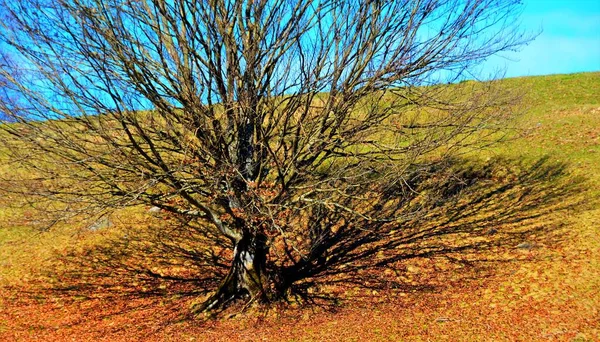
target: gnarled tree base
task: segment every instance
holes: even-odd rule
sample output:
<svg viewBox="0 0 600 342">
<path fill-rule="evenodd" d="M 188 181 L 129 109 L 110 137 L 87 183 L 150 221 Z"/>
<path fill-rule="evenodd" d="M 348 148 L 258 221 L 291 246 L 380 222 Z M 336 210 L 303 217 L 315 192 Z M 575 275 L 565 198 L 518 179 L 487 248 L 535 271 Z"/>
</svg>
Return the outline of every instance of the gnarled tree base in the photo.
<svg viewBox="0 0 600 342">
<path fill-rule="evenodd" d="M 231 267 L 227 275 L 223 280 L 214 294 L 209 297 L 205 302 L 193 308 L 193 313 L 198 313 L 210 311 L 226 307 L 230 303 L 235 300 L 240 298 L 249 297 L 249 301 L 255 301 L 264 302 L 268 300 L 267 290 L 266 263 L 267 248 L 265 236 L 246 234 L 243 238 L 236 243 L 234 250 L 234 259 Z"/>
</svg>

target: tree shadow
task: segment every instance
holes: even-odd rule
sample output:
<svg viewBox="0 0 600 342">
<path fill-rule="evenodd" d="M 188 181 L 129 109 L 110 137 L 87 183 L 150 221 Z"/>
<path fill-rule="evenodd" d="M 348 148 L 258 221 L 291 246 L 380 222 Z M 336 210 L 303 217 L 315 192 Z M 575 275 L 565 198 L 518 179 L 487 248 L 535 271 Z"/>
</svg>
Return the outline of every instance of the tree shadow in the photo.
<svg viewBox="0 0 600 342">
<path fill-rule="evenodd" d="M 342 211 L 323 210 L 317 206 L 312 208 L 303 219 L 307 236 L 311 240 L 306 257 L 295 261 L 278 264 L 272 259 L 270 265 L 286 283 L 287 301 L 335 310 L 343 300 L 370 302 L 383 291 L 389 294 L 439 292 L 457 283 L 472 279 L 479 280 L 498 273 L 502 264 L 534 260 L 531 251 L 560 244 L 566 238 L 564 212 L 586 210 L 583 200 L 586 180 L 569 175 L 567 164 L 556 162 L 547 157 L 529 164 L 507 159 L 492 159 L 485 162 L 455 159 L 420 170 L 402 181 L 386 184 L 380 190 L 381 196 L 367 209 L 378 211 L 379 216 L 396 218 L 375 222 L 357 219 Z M 158 303 L 165 309 L 157 319 L 165 326 L 172 322 L 188 319 L 188 307 L 211 294 L 227 272 L 232 254 L 225 240 L 205 229 L 195 229 L 186 222 L 174 223 L 159 215 L 146 215 L 143 219 L 125 229 L 113 226 L 103 239 L 63 253 L 40 286 L 30 293 L 37 296 L 41 293 L 81 306 L 82 315 L 98 320 L 134 313 Z M 119 303 L 108 310 L 98 310 L 107 303 Z M 233 310 L 243 310 L 247 307 L 242 304 Z M 83 302 L 96 304 L 82 307 Z"/>
<path fill-rule="evenodd" d="M 321 235 L 317 254 L 283 271 L 299 280 L 290 287 L 295 297 L 302 302 L 328 307 L 335 307 L 340 298 L 371 301 L 373 296 L 383 290 L 389 293 L 438 292 L 469 280 L 482 280 L 501 272 L 503 265 L 518 262 L 535 262 L 536 252 L 568 240 L 568 221 L 564 214 L 588 209 L 595 205 L 585 198 L 586 183 L 584 179 L 570 175 L 567 164 L 553 161 L 548 156 L 529 164 L 508 159 L 496 158 L 483 163 L 470 160 L 451 160 L 388 187 L 372 209 L 386 211 L 386 216 L 399 218 L 391 222 L 364 222 L 348 219 L 341 214 L 315 210 L 307 220 L 311 222 L 345 222 L 342 226 L 336 226 L 336 231 Z M 329 227 L 325 226 L 318 229 L 325 232 Z"/>
</svg>

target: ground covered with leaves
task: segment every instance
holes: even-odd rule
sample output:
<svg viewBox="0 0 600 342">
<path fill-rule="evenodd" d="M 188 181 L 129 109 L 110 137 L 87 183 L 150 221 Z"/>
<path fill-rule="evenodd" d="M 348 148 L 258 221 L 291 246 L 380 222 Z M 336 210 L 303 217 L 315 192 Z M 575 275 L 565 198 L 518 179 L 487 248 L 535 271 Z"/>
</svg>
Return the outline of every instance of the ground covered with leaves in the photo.
<svg viewBox="0 0 600 342">
<path fill-rule="evenodd" d="M 600 173 L 600 73 L 507 79 L 507 86 L 523 89 L 529 107 L 517 123 L 517 138 L 498 147 L 466 157 L 470 165 L 453 165 L 463 182 L 458 188 L 450 186 L 442 173 L 422 182 L 425 191 L 447 191 L 445 203 L 429 203 L 426 195 L 413 199 L 429 206 L 430 214 L 418 222 L 405 222 L 404 232 L 388 232 L 394 243 L 370 255 L 365 264 L 338 263 L 334 271 L 299 283 L 289 302 L 263 307 L 236 303 L 214 317 L 189 315 L 191 306 L 206 295 L 197 283 L 186 281 L 197 277 L 198 270 L 177 255 L 154 229 L 166 219 L 159 213 L 149 213 L 147 208 L 115 214 L 108 223 L 75 223 L 48 231 L 37 230 L 35 212 L 24 207 L 13 209 L 10 204 L 21 199 L 4 196 L 0 201 L 0 340 L 88 341 L 191 340 L 207 341 L 264 340 L 367 340 L 532 341 L 539 340 L 588 341 L 600 340 Z M 414 243 L 409 232 L 422 234 Z M 185 239 L 174 232 L 170 237 Z"/>
</svg>

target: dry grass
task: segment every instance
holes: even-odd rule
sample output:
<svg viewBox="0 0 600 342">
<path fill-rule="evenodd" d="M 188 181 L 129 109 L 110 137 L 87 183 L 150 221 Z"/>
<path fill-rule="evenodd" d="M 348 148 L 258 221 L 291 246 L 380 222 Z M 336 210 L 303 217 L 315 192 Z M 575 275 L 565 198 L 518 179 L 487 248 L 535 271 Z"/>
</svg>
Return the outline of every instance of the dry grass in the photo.
<svg viewBox="0 0 600 342">
<path fill-rule="evenodd" d="M 73 222 L 48 232 L 32 229 L 33 213 L 27 207 L 9 208 L 23 201 L 17 197 L 0 197 L 0 340 L 44 340 L 113 341 L 164 340 L 233 341 L 237 340 L 366 341 L 412 340 L 417 341 L 535 341 L 539 340 L 588 341 L 600 340 L 600 206 L 600 73 L 506 79 L 506 85 L 529 91 L 524 97 L 530 107 L 518 123 L 520 138 L 470 158 L 474 160 L 497 156 L 516 158 L 530 166 L 542 156 L 549 155 L 548 164 L 566 166 L 560 177 L 544 177 L 544 170 L 532 184 L 536 186 L 540 196 L 513 197 L 527 186 L 518 183 L 480 208 L 463 214 L 457 225 L 470 225 L 482 232 L 493 230 L 505 233 L 504 244 L 481 250 L 472 249 L 464 253 L 437 254 L 402 259 L 385 267 L 356 274 L 356 283 L 335 284 L 335 276 L 317 280 L 307 292 L 316 302 L 312 305 L 296 303 L 264 309 L 234 307 L 230 309 L 231 318 L 203 321 L 184 316 L 194 298 L 176 291 L 144 296 L 114 296 L 99 284 L 93 296 L 40 292 L 40 282 L 48 281 L 42 272 L 57 262 L 57 255 L 74 246 L 81 251 L 122 233 L 127 227 L 158 223 L 161 217 L 149 217 L 144 208 L 114 216 L 111 232 L 73 229 L 89 224 Z M 444 226 L 443 216 L 439 216 L 427 224 Z M 582 176 L 586 179 L 583 189 L 568 187 L 579 182 Z M 498 182 L 509 179 L 510 173 L 498 175 Z M 480 241 L 490 240 L 492 235 L 482 234 Z M 325 300 L 331 294 L 340 300 Z M 0 172 L 11 173 L 5 165 Z M 134 286 L 151 286 L 141 283 Z"/>
</svg>

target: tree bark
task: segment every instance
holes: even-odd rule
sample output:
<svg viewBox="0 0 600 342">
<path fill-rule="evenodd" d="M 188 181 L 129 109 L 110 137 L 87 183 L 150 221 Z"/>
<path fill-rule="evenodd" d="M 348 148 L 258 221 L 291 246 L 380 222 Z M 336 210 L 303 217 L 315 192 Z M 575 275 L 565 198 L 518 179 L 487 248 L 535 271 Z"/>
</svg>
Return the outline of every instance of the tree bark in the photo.
<svg viewBox="0 0 600 342">
<path fill-rule="evenodd" d="M 193 311 L 198 312 L 208 311 L 226 306 L 230 302 L 238 298 L 249 296 L 249 300 L 256 300 L 263 302 L 268 300 L 267 292 L 266 259 L 268 251 L 266 244 L 266 237 L 261 234 L 244 233 L 243 238 L 236 242 L 234 249 L 234 258 L 230 269 L 226 277 L 224 278 L 216 292 L 206 301 Z"/>
</svg>

